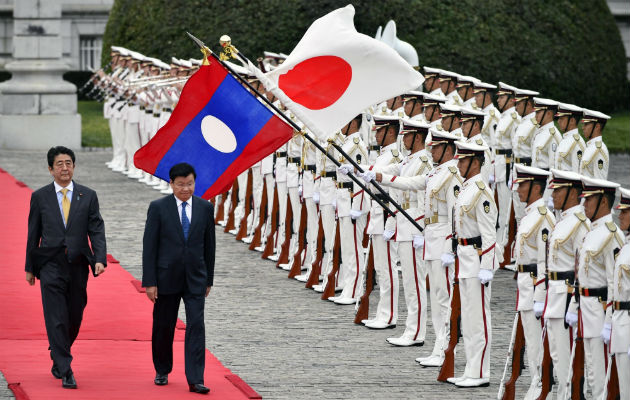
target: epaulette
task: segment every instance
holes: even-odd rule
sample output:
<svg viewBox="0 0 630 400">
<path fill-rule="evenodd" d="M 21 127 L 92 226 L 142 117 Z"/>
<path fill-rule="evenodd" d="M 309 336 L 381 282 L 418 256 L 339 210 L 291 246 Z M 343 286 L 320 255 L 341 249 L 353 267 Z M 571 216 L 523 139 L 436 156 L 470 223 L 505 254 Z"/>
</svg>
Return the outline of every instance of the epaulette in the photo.
<svg viewBox="0 0 630 400">
<path fill-rule="evenodd" d="M 612 221 L 610 221 L 605 223 L 606 226 L 610 232 L 616 232 L 617 228 L 616 224 Z"/>
<path fill-rule="evenodd" d="M 495 115 L 495 110 L 493 109 L 491 109 L 489 114 L 490 114 L 491 117 L 494 117 Z"/>
<path fill-rule="evenodd" d="M 398 112 L 398 116 L 399 118 L 403 118 L 404 116 L 404 112 L 400 111 L 402 112 Z"/>
<path fill-rule="evenodd" d="M 444 130 L 443 129 L 442 125 L 440 124 L 442 123 L 438 123 L 437 125 L 436 123 L 436 129 L 440 131 Z"/>
<path fill-rule="evenodd" d="M 482 191 L 484 191 L 486 186 L 485 187 L 485 183 L 482 181 L 477 181 L 476 184 L 478 188 Z"/>
<path fill-rule="evenodd" d="M 423 163 L 427 163 L 428 161 L 428 157 L 426 156 L 421 156 L 420 159 Z"/>
<path fill-rule="evenodd" d="M 602 147 L 602 142 L 598 141 L 599 142 L 596 142 L 595 146 L 597 147 L 595 148 L 599 148 L 598 149 Z"/>
<path fill-rule="evenodd" d="M 399 155 L 399 153 L 397 149 L 392 149 L 391 152 L 393 157 L 398 157 Z"/>
<path fill-rule="evenodd" d="M 582 212 L 576 212 L 574 214 L 579 221 L 584 222 L 586 221 L 586 217 L 584 213 Z"/>
<path fill-rule="evenodd" d="M 475 140 L 476 144 L 480 146 L 483 145 L 483 140 L 480 138 Z"/>
<path fill-rule="evenodd" d="M 359 137 L 355 137 L 353 140 L 354 144 L 359 144 L 360 140 L 360 139 Z"/>
<path fill-rule="evenodd" d="M 579 141 L 580 135 L 577 133 L 576 132 L 573 136 L 573 137 L 575 141 Z"/>
<path fill-rule="evenodd" d="M 514 111 L 511 115 L 513 119 L 517 119 L 518 114 Z"/>
<path fill-rule="evenodd" d="M 454 166 L 449 166 L 448 168 L 451 173 L 453 174 L 457 174 L 458 170 L 458 168 Z"/>
<path fill-rule="evenodd" d="M 538 210 L 541 215 L 546 215 L 548 210 L 547 211 L 547 207 L 543 205 L 544 206 L 540 206 L 539 205 Z"/>
<path fill-rule="evenodd" d="M 549 130 L 550 133 L 553 134 L 555 133 L 555 128 L 553 127 L 552 126 Z"/>
</svg>

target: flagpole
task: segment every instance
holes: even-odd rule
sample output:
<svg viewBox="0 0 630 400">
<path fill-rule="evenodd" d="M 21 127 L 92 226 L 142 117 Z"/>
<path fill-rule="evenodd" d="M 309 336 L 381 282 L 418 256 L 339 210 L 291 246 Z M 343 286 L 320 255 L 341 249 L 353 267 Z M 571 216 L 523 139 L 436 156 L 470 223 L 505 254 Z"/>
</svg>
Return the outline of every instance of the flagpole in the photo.
<svg viewBox="0 0 630 400">
<path fill-rule="evenodd" d="M 342 164 L 328 154 L 327 150 L 323 148 L 320 144 L 279 109 L 247 81 L 236 72 L 198 39 L 187 32 L 187 33 L 201 49 L 205 56 L 207 52 L 241 82 L 251 90 L 290 125 L 299 132 L 319 150 L 325 154 L 338 168 Z M 373 178 L 370 183 L 377 188 L 383 197 L 389 202 L 421 232 L 425 230 L 377 183 Z M 391 215 L 395 215 L 382 199 L 375 195 L 362 181 L 349 171 L 348 176 L 386 211 Z M 248 65 L 252 62 L 238 50 L 236 50 L 229 42 L 221 45 L 230 49 L 229 53 L 233 58 L 235 53 Z M 362 168 L 344 151 L 336 143 L 330 143 L 359 171 L 363 172 Z"/>
</svg>

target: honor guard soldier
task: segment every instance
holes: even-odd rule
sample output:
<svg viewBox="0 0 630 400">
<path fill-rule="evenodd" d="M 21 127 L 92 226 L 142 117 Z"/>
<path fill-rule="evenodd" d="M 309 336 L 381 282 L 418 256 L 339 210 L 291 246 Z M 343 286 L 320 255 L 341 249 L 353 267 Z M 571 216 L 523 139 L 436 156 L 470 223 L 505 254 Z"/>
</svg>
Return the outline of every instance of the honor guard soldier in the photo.
<svg viewBox="0 0 630 400">
<path fill-rule="evenodd" d="M 555 117 L 556 123 L 562 135 L 562 139 L 559 144 L 556 154 L 555 164 L 555 168 L 561 170 L 579 172 L 580 168 L 580 163 L 583 157 L 586 145 L 578 130 L 578 125 L 583 114 L 583 109 L 572 104 L 559 103 Z"/>
<path fill-rule="evenodd" d="M 615 192 L 619 184 L 612 182 L 583 176 L 582 178 L 585 215 L 591 220 L 591 230 L 586 235 L 580 248 L 578 272 L 580 321 L 584 340 L 585 366 L 586 376 L 594 399 L 600 399 L 604 390 L 606 370 L 606 347 L 610 340 L 613 290 L 613 281 L 615 258 L 624 244 L 624 238 L 618 226 L 614 223 L 611 208 L 615 199 Z M 577 323 L 577 296 L 575 292 L 565 319 L 573 326 Z"/>
<path fill-rule="evenodd" d="M 512 138 L 514 131 L 520 123 L 520 117 L 515 108 L 515 87 L 499 82 L 499 89 L 497 93 L 497 101 L 498 109 L 502 112 L 496 127 L 494 147 L 495 155 L 494 172 L 498 202 L 499 216 L 498 244 L 501 248 L 506 246 L 508 236 L 505 232 L 508 226 L 512 205 L 512 194 L 510 186 L 511 182 L 510 177 L 513 159 Z"/>
<path fill-rule="evenodd" d="M 459 74 L 449 71 L 441 70 L 439 77 L 440 85 L 442 91 L 446 97 L 446 103 L 452 105 L 461 106 L 463 103 L 462 99 L 459 96 L 456 89 L 459 76 Z"/>
<path fill-rule="evenodd" d="M 515 246 L 515 253 L 517 268 L 517 300 L 516 307 L 521 317 L 525 339 L 531 382 L 525 399 L 537 399 L 541 392 L 541 373 L 543 349 L 541 323 L 538 319 L 542 314 L 546 292 L 544 283 L 547 264 L 546 243 L 555 224 L 554 214 L 548 209 L 542 196 L 550 173 L 539 168 L 529 167 L 522 164 L 515 164 L 515 179 L 516 191 L 521 202 L 526 204 L 525 212 L 518 227 Z"/>
<path fill-rule="evenodd" d="M 285 229 L 287 209 L 288 192 L 287 181 L 287 154 L 288 144 L 286 143 L 275 152 L 274 173 L 276 188 L 278 196 L 278 227 L 276 233 L 274 254 L 269 256 L 269 260 L 276 262 L 278 261 L 284 241 L 290 239 L 285 237 Z M 287 109 L 280 104 L 280 110 L 285 110 Z"/>
<path fill-rule="evenodd" d="M 442 127 L 445 131 L 449 132 L 458 137 L 462 139 L 462 133 L 460 121 L 461 117 L 461 112 L 462 110 L 460 106 L 445 103 L 439 105 L 440 109 L 440 113 L 441 119 L 440 123 Z"/>
<path fill-rule="evenodd" d="M 548 170 L 554 166 L 556 152 L 559 144 L 562 139 L 561 135 L 554 125 L 554 117 L 558 108 L 559 103 L 553 100 L 536 97 L 534 101 L 537 122 L 539 127 L 532 142 L 532 166 L 543 169 Z"/>
<path fill-rule="evenodd" d="M 489 385 L 492 334 L 490 309 L 491 285 L 494 271 L 498 268 L 496 253 L 496 230 L 497 210 L 493 195 L 482 176 L 481 171 L 488 148 L 475 143 L 456 141 L 459 174 L 465 179 L 461 190 L 457 198 L 454 211 L 455 218 L 456 254 L 459 260 L 459 270 L 458 274 L 461 305 L 461 319 L 466 359 L 465 372 L 459 377 L 447 378 L 449 382 L 461 387 L 480 387 Z"/>
<path fill-rule="evenodd" d="M 399 280 L 395 273 L 392 259 L 391 236 L 385 237 L 385 222 L 386 217 L 383 209 L 374 199 L 372 201 L 367 232 L 370 236 L 373 250 L 375 271 L 379 287 L 379 300 L 374 318 L 361 321 L 369 329 L 382 329 L 395 327 L 398 315 Z M 380 153 L 374 164 L 369 167 L 368 172 L 386 172 L 401 161 L 401 156 L 397 147 L 397 138 L 400 127 L 400 120 L 396 117 L 374 116 L 374 127 L 376 131 L 376 139 L 381 148 Z M 381 200 L 387 201 L 383 196 Z"/>
<path fill-rule="evenodd" d="M 430 124 L 431 128 L 427 137 L 425 141 L 425 147 L 428 147 L 428 144 L 431 140 L 431 130 L 443 131 L 444 130 L 441 123 L 440 104 L 446 103 L 446 98 L 441 94 L 439 93 L 435 95 L 431 94 L 423 94 L 423 113 L 425 117 L 426 122 Z"/>
<path fill-rule="evenodd" d="M 583 128 L 582 129 L 586 141 L 586 149 L 584 153 L 583 158 L 580 164 L 580 174 L 589 177 L 600 179 L 607 179 L 609 166 L 609 153 L 607 147 L 603 141 L 602 132 L 607 121 L 611 117 L 600 112 L 584 109 L 584 115 L 582 119 Z"/>
<path fill-rule="evenodd" d="M 423 84 L 426 91 L 426 93 L 436 96 L 443 96 L 444 94 L 441 89 L 440 81 L 439 78 L 442 71 L 441 69 L 428 67 L 424 66 L 423 69 L 424 72 L 423 75 L 425 79 Z"/>
<path fill-rule="evenodd" d="M 483 162 L 481 166 L 481 174 L 486 184 L 491 184 L 495 182 L 489 178 L 495 179 L 492 173 L 493 165 L 493 156 L 488 145 L 484 139 L 481 133 L 483 123 L 486 116 L 483 112 L 477 110 L 462 108 L 460 120 L 461 128 L 463 135 L 464 141 L 468 143 L 473 143 L 486 149 Z"/>
<path fill-rule="evenodd" d="M 473 90 L 475 101 L 473 105 L 473 109 L 481 111 L 486 115 L 482 129 L 482 136 L 486 142 L 491 147 L 491 151 L 495 148 L 495 136 L 496 128 L 501 116 L 501 114 L 492 102 L 492 91 L 496 90 L 497 86 L 479 81 L 473 83 Z"/>
<path fill-rule="evenodd" d="M 476 105 L 476 101 L 474 93 L 474 83 L 481 81 L 471 76 L 466 76 L 460 75 L 458 78 L 456 88 L 458 95 L 462 101 L 461 107 L 465 109 L 473 109 Z"/>
<path fill-rule="evenodd" d="M 346 175 L 355 168 L 341 155 L 339 159 L 341 166 L 337 168 L 337 193 L 336 202 L 340 236 L 341 254 L 342 263 L 339 274 L 339 286 L 343 288 L 340 295 L 328 299 L 338 304 L 349 305 L 357 302 L 364 266 L 362 242 L 369 209 L 366 205 L 368 198 L 364 198 L 364 194 L 358 185 L 355 188 L 355 183 Z M 342 149 L 352 160 L 360 166 L 364 166 L 368 157 L 367 148 L 361 139 L 360 129 L 363 121 L 363 115 L 359 114 L 341 131 L 344 135 Z"/>
<path fill-rule="evenodd" d="M 619 386 L 619 394 L 621 399 L 630 398 L 630 336 L 628 332 L 630 325 L 630 190 L 620 187 L 621 198 L 619 204 L 615 207 L 620 211 L 619 215 L 620 229 L 625 232 L 626 245 L 624 245 L 616 258 L 613 274 L 612 324 L 612 334 L 610 342 L 610 352 L 615 355 Z"/>
<path fill-rule="evenodd" d="M 405 114 L 407 115 L 410 120 L 425 123 L 426 121 L 425 117 L 423 113 L 423 92 L 411 91 L 406 93 L 403 96 Z"/>
<path fill-rule="evenodd" d="M 584 237 L 590 229 L 590 222 L 586 217 L 579 197 L 582 191 L 581 176 L 575 172 L 551 169 L 551 181 L 552 197 L 554 204 L 554 209 L 559 211 L 559 216 L 555 226 L 548 239 L 549 245 L 547 282 L 548 288 L 543 317 L 547 326 L 547 336 L 549 344 L 549 349 L 555 372 L 558 379 L 557 399 L 565 399 L 570 365 L 570 347 L 571 339 L 569 330 L 564 320 L 568 305 L 568 300 L 572 295 L 575 284 L 576 262 L 576 255 L 582 245 Z"/>
<path fill-rule="evenodd" d="M 398 253 L 401 263 L 403 288 L 407 312 L 407 317 L 404 331 L 400 337 L 393 337 L 387 338 L 388 343 L 397 346 L 422 346 L 426 335 L 427 307 L 426 284 L 426 271 L 422 257 L 424 242 L 424 236 L 400 213 L 396 213 L 396 241 L 398 245 Z M 417 180 L 424 177 L 431 171 L 432 167 L 427 151 L 424 147 L 425 138 L 430 128 L 429 124 L 403 119 L 400 133 L 403 137 L 403 144 L 410 153 L 398 166 L 397 170 L 386 173 L 375 173 L 375 179 L 383 185 L 392 188 L 391 193 L 401 205 L 404 210 L 422 226 L 424 225 L 424 190 L 418 190 Z"/>
</svg>

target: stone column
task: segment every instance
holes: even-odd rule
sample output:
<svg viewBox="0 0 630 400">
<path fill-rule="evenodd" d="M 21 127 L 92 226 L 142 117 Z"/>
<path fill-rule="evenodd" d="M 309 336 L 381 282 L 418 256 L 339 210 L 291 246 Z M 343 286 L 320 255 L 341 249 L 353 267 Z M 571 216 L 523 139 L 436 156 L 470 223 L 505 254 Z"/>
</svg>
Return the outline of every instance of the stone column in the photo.
<svg viewBox="0 0 630 400">
<path fill-rule="evenodd" d="M 62 75 L 70 68 L 60 60 L 62 56 L 61 19 L 61 0 L 20 0 L 14 2 L 13 60 L 4 67 L 13 74 L 11 79 L 0 84 L 0 148 L 19 149 L 46 149 L 56 145 L 62 145 L 75 149 L 81 147 L 81 118 L 77 111 L 77 102 L 76 87 L 71 83 L 63 80 Z"/>
</svg>

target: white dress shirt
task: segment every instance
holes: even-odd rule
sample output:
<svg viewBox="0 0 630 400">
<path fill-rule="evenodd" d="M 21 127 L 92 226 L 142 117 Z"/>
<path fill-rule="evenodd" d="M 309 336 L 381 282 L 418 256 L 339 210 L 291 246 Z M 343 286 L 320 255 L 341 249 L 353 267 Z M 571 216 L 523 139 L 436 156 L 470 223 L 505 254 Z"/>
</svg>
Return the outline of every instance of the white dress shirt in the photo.
<svg viewBox="0 0 630 400">
<path fill-rule="evenodd" d="M 186 201 L 187 205 L 185 211 L 186 209 L 186 214 L 188 218 L 189 222 L 192 222 L 192 197 Z M 175 196 L 180 223 L 182 219 L 182 205 L 183 201 L 176 197 Z"/>
<path fill-rule="evenodd" d="M 62 203 L 63 195 L 64 194 L 60 191 L 65 188 L 61 186 L 55 181 L 53 181 L 60 211 L 62 218 L 64 222 L 64 227 L 66 224 L 66 222 L 64 217 Z M 73 181 L 71 181 L 69 185 L 65 187 L 68 191 L 66 195 L 71 204 L 72 201 L 73 187 Z"/>
</svg>

